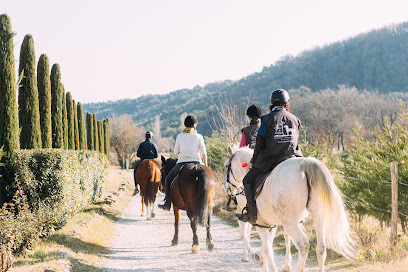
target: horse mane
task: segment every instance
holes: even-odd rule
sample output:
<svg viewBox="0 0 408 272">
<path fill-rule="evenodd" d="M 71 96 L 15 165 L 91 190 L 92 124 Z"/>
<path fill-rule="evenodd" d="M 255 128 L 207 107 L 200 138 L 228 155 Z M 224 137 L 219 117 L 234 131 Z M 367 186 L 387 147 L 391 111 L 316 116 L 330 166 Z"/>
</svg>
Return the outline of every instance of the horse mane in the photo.
<svg viewBox="0 0 408 272">
<path fill-rule="evenodd" d="M 244 152 L 253 154 L 253 149 L 249 148 L 248 146 L 240 147 L 239 148 L 239 144 L 233 144 L 229 146 L 228 147 L 228 154 L 230 155 L 234 154 L 239 151 L 243 151 Z"/>
</svg>

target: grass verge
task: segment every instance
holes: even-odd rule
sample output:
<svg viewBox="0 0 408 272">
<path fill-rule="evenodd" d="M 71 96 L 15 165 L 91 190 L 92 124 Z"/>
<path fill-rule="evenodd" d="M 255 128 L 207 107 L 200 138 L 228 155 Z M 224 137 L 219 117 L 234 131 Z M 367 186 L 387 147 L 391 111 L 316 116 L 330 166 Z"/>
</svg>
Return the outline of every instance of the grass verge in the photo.
<svg viewBox="0 0 408 272">
<path fill-rule="evenodd" d="M 131 170 L 126 171 L 115 167 L 108 168 L 108 181 L 104 192 L 98 202 L 89 205 L 81 212 L 73 216 L 64 227 L 56 232 L 51 236 L 38 242 L 36 246 L 15 260 L 13 267 L 8 271 L 13 272 L 32 272 L 43 271 L 47 269 L 60 272 L 72 271 L 91 272 L 105 271 L 104 264 L 107 260 L 107 256 L 115 230 L 115 224 L 131 199 L 134 187 L 132 180 L 128 178 L 127 173 L 131 173 Z M 109 206 L 104 200 L 111 195 L 114 200 Z M 123 187 L 123 191 L 118 189 Z"/>
</svg>

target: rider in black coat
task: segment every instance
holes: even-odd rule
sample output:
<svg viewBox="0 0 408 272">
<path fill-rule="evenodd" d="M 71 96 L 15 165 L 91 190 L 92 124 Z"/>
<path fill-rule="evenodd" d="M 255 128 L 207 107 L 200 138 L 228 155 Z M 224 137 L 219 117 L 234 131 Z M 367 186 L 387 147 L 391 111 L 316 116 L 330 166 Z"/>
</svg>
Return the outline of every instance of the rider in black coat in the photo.
<svg viewBox="0 0 408 272">
<path fill-rule="evenodd" d="M 153 133 L 149 131 L 148 130 L 145 134 L 145 141 L 140 144 L 137 151 L 137 155 L 140 159 L 139 163 L 135 166 L 134 172 L 136 172 L 136 170 L 140 162 L 145 159 L 153 159 L 158 157 L 158 150 L 156 144 L 150 139 L 153 137 Z M 135 180 L 135 190 L 134 195 L 136 195 L 139 191 L 136 179 Z"/>
<path fill-rule="evenodd" d="M 248 165 L 250 169 L 243 180 L 245 194 L 247 201 L 247 213 L 240 214 L 236 214 L 239 220 L 255 224 L 257 217 L 257 209 L 254 197 L 254 185 L 257 178 L 271 171 L 281 162 L 292 157 L 301 157 L 302 153 L 298 144 L 299 132 L 301 125 L 299 118 L 289 112 L 289 95 L 287 91 L 283 89 L 279 89 L 272 92 L 271 98 L 270 113 L 261 117 L 261 127 L 258 129 L 256 142 L 253 156 Z"/>
</svg>

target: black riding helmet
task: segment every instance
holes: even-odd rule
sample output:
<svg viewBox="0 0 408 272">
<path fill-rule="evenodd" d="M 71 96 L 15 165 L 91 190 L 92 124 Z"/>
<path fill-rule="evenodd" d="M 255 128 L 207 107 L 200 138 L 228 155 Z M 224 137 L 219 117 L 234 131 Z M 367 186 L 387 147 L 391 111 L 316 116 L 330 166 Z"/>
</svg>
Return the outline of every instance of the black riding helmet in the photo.
<svg viewBox="0 0 408 272">
<path fill-rule="evenodd" d="M 282 104 L 288 102 L 290 98 L 288 92 L 284 89 L 278 89 L 274 91 L 273 91 L 271 95 L 271 103 L 273 104 L 277 103 L 277 102 Z"/>
<path fill-rule="evenodd" d="M 187 127 L 194 127 L 194 125 L 198 123 L 197 118 L 195 116 L 191 115 L 190 115 L 186 117 L 184 121 L 184 125 Z"/>
<path fill-rule="evenodd" d="M 260 108 L 254 104 L 250 106 L 249 106 L 246 113 L 248 117 L 253 118 L 260 118 L 262 116 L 262 112 L 261 108 Z"/>
<path fill-rule="evenodd" d="M 152 138 L 153 137 L 153 133 L 151 131 L 147 131 L 145 134 L 145 138 Z"/>
</svg>

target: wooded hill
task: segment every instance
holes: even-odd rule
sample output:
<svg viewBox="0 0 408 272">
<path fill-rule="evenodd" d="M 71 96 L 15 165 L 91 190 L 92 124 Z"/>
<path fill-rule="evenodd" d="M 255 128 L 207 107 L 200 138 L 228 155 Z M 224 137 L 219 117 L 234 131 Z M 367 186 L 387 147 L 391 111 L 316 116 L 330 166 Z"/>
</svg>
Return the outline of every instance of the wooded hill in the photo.
<svg viewBox="0 0 408 272">
<path fill-rule="evenodd" d="M 184 112 L 197 115 L 199 120 L 199 132 L 209 136 L 214 125 L 210 125 L 217 116 L 219 108 L 229 104 L 234 104 L 243 112 L 249 101 L 261 105 L 265 111 L 268 104 L 271 91 L 277 88 L 284 88 L 288 90 L 304 86 L 315 92 L 329 88 L 337 89 L 339 85 L 343 85 L 380 94 L 395 92 L 404 93 L 408 92 L 408 22 L 378 29 L 325 46 L 305 51 L 297 56 L 286 56 L 270 66 L 237 81 L 226 81 L 208 84 L 190 89 L 177 90 L 165 95 L 148 95 L 133 99 L 128 99 L 98 103 L 84 104 L 84 110 L 96 113 L 99 119 L 109 117 L 113 115 L 130 114 L 139 125 L 144 126 L 148 129 L 152 127 L 155 116 L 160 115 L 162 136 L 173 136 L 179 132 L 180 117 Z"/>
</svg>

